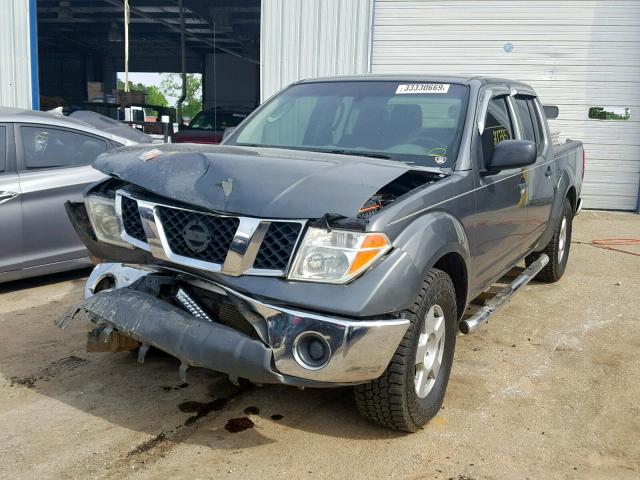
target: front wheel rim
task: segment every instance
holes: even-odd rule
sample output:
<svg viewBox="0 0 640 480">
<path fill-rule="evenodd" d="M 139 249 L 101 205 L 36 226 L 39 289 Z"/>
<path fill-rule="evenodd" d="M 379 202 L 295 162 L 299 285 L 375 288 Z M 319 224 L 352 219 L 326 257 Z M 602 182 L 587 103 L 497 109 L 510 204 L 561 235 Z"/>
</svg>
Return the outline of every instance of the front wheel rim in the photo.
<svg viewBox="0 0 640 480">
<path fill-rule="evenodd" d="M 415 374 L 414 378 L 415 392 L 419 398 L 423 398 L 427 396 L 433 388 L 437 379 L 442 363 L 444 351 L 446 325 L 444 312 L 440 306 L 436 304 L 430 307 L 421 324 L 416 352 L 415 363 Z"/>
<path fill-rule="evenodd" d="M 567 220 L 566 216 L 564 216 L 561 223 L 559 236 L 558 247 L 558 263 L 561 263 L 564 257 L 566 247 L 567 233 Z"/>
</svg>

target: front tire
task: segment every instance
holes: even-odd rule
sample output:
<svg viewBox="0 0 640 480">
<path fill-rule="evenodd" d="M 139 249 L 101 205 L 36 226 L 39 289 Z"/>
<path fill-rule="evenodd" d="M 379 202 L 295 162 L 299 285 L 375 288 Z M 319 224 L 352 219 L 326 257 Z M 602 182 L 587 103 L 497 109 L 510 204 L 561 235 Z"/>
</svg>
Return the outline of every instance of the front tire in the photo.
<svg viewBox="0 0 640 480">
<path fill-rule="evenodd" d="M 550 283 L 557 282 L 563 276 L 568 260 L 571 242 L 572 232 L 573 209 L 570 200 L 566 198 L 563 207 L 562 215 L 557 225 L 553 237 L 542 253 L 548 254 L 549 262 L 538 274 L 535 278 L 538 280 Z M 538 255 L 534 253 L 529 255 L 525 258 L 525 263 L 527 267 L 537 259 Z"/>
<path fill-rule="evenodd" d="M 455 289 L 449 275 L 433 267 L 427 274 L 411 308 L 403 312 L 411 323 L 389 365 L 381 377 L 368 383 L 354 387 L 355 402 L 361 414 L 367 418 L 391 429 L 413 432 L 423 426 L 436 415 L 442 405 L 452 365 L 457 329 L 457 313 Z"/>
</svg>

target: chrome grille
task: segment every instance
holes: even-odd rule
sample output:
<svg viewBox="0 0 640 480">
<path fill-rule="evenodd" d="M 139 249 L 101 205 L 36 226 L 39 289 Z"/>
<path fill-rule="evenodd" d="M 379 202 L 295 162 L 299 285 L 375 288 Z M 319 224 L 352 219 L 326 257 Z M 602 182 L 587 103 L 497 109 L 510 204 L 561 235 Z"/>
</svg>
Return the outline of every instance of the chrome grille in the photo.
<svg viewBox="0 0 640 480">
<path fill-rule="evenodd" d="M 116 193 L 116 208 L 122 239 L 135 246 L 149 251 L 154 257 L 187 266 L 237 276 L 242 274 L 276 276 L 285 275 L 305 223 L 303 220 L 282 220 L 220 215 L 173 206 L 144 199 L 144 195 L 130 193 L 126 188 Z"/>
<path fill-rule="evenodd" d="M 143 226 L 140 217 L 137 203 L 135 200 L 128 197 L 122 197 L 122 219 L 123 227 L 126 233 L 133 238 L 140 241 L 145 242 L 146 238 Z"/>
<path fill-rule="evenodd" d="M 272 222 L 264 238 L 257 255 L 254 264 L 254 268 L 258 269 L 285 270 L 289 263 L 298 238 L 300 234 L 301 227 L 301 223 L 279 222 Z"/>
<path fill-rule="evenodd" d="M 191 211 L 157 206 L 156 211 L 161 222 L 166 236 L 167 242 L 172 251 L 179 255 L 217 264 L 222 264 L 225 260 L 239 224 L 239 219 L 235 217 L 222 217 Z"/>
</svg>

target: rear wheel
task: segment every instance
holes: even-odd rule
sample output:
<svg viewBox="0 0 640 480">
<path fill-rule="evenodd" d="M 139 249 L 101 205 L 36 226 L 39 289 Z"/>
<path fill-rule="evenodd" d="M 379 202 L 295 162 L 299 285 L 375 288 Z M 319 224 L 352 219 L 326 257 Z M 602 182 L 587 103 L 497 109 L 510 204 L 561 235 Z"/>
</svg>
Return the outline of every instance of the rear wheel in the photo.
<svg viewBox="0 0 640 480">
<path fill-rule="evenodd" d="M 426 276 L 412 308 L 403 313 L 411 321 L 410 325 L 387 369 L 381 377 L 369 383 L 354 387 L 355 400 L 360 413 L 372 420 L 387 427 L 398 430 L 413 432 L 424 425 L 437 414 L 442 405 L 452 365 L 457 327 L 457 313 L 455 291 L 452 281 L 446 273 L 437 269 L 431 269 Z"/>
<path fill-rule="evenodd" d="M 537 275 L 535 279 L 551 283 L 558 281 L 563 276 L 568 260 L 571 242 L 572 230 L 573 209 L 569 199 L 565 199 L 562 215 L 557 225 L 553 237 L 545 249 L 541 253 L 547 254 L 549 258 L 549 262 Z M 540 253 L 532 253 L 524 259 L 527 267 L 536 260 Z"/>
</svg>

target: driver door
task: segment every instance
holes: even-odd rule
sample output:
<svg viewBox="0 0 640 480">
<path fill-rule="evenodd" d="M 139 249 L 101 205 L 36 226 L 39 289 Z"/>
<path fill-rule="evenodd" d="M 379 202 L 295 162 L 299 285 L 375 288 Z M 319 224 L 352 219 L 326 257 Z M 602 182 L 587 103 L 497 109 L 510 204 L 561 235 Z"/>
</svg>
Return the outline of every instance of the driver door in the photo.
<svg viewBox="0 0 640 480">
<path fill-rule="evenodd" d="M 526 252 L 526 210 L 527 198 L 526 169 L 521 168 L 504 170 L 496 173 L 489 173 L 484 169 L 485 161 L 492 155 L 494 147 L 502 141 L 515 138 L 514 132 L 513 113 L 507 95 L 494 96 L 489 102 L 484 120 L 484 128 L 481 135 L 477 130 L 474 143 L 477 162 L 477 174 L 475 195 L 476 211 L 470 230 L 469 241 L 477 279 L 483 285 L 493 282 L 505 269 L 512 265 Z"/>
</svg>

